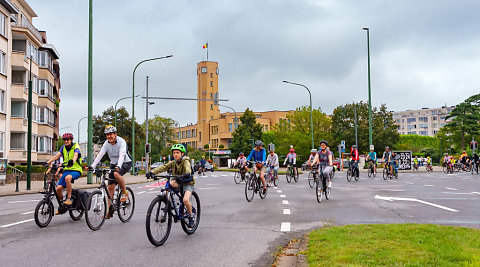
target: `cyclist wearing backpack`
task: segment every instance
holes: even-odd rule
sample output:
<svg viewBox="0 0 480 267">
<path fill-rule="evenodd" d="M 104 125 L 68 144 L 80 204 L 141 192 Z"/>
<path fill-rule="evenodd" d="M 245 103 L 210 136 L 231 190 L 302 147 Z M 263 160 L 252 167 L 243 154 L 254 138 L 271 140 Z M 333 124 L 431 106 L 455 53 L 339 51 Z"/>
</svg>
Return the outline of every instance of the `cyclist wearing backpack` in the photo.
<svg viewBox="0 0 480 267">
<path fill-rule="evenodd" d="M 192 171 L 191 165 L 189 157 L 185 155 L 186 151 L 185 147 L 181 144 L 176 144 L 171 147 L 171 151 L 173 155 L 174 160 L 167 163 L 152 170 L 151 172 L 147 173 L 147 178 L 159 173 L 164 172 L 168 170 L 172 170 L 172 175 L 177 175 L 183 178 L 175 180 L 170 180 L 170 185 L 174 188 L 178 188 L 179 184 L 183 184 L 183 202 L 187 210 L 189 216 L 188 221 L 188 227 L 194 227 L 194 218 L 192 214 L 192 206 L 190 200 L 191 195 L 194 190 L 195 181 L 193 176 Z"/>
<path fill-rule="evenodd" d="M 47 173 L 49 172 L 53 162 L 57 160 L 62 156 L 67 167 L 64 167 L 64 172 L 58 182 L 56 190 L 59 198 L 63 200 L 63 188 L 66 187 L 67 191 L 67 198 L 64 202 L 65 205 L 71 205 L 72 203 L 71 199 L 72 187 L 72 183 L 81 176 L 82 172 L 81 161 L 81 156 L 80 147 L 77 143 L 73 143 L 73 134 L 69 133 L 64 133 L 62 137 L 64 144 L 60 149 L 46 164 L 49 165 L 49 169 Z M 55 214 L 59 214 L 58 210 Z"/>
</svg>

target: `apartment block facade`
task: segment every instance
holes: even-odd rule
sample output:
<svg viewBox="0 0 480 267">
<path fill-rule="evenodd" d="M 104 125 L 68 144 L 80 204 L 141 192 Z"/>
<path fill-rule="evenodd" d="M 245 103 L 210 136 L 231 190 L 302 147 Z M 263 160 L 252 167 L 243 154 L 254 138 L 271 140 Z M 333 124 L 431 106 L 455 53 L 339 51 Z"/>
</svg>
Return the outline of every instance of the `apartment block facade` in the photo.
<svg viewBox="0 0 480 267">
<path fill-rule="evenodd" d="M 395 112 L 392 112 L 395 122 L 398 126 L 398 134 L 413 134 L 427 136 L 435 136 L 441 127 L 445 126 L 451 120 L 447 120 L 446 117 L 456 106 L 444 106 L 440 108 L 423 108 L 419 110 L 411 110 Z"/>
<path fill-rule="evenodd" d="M 232 133 L 240 123 L 239 117 L 242 116 L 243 112 L 236 112 L 236 114 L 232 112 L 220 113 L 219 106 L 215 105 L 213 101 L 197 101 L 197 123 L 177 128 L 174 138 L 176 142 L 181 142 L 195 148 L 203 148 L 207 143 L 211 149 L 219 150 L 221 148 L 228 149 L 232 140 Z M 219 73 L 218 62 L 202 61 L 197 64 L 197 99 L 214 99 L 219 93 L 218 81 Z M 294 111 L 268 111 L 264 112 L 254 112 L 256 116 L 256 122 L 262 125 L 263 131 L 268 131 L 274 125 L 282 120 L 287 120 L 287 114 Z"/>
<path fill-rule="evenodd" d="M 58 62 L 59 54 L 53 45 L 47 42 L 46 32 L 37 30 L 33 25 L 32 20 L 37 15 L 25 0 L 0 0 L 0 157 L 8 159 L 10 165 L 25 165 L 27 159 L 28 121 L 27 110 L 29 81 L 32 81 L 32 158 L 33 164 L 45 162 L 53 155 L 55 143 L 59 136 L 58 122 L 59 114 L 60 67 Z"/>
</svg>

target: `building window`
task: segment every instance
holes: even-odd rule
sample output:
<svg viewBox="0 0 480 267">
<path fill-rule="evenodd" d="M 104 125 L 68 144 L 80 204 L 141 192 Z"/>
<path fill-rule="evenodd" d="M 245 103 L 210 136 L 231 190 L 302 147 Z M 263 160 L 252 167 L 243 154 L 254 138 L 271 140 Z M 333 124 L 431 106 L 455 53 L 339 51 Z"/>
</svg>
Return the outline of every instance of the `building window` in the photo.
<svg viewBox="0 0 480 267">
<path fill-rule="evenodd" d="M 265 125 L 265 131 L 268 131 L 268 125 Z"/>
<path fill-rule="evenodd" d="M 207 67 L 202 67 L 201 69 L 201 73 L 207 73 Z"/>
<path fill-rule="evenodd" d="M 213 81 L 210 81 L 210 86 L 213 87 Z"/>
<path fill-rule="evenodd" d="M 219 68 L 216 68 L 216 73 L 218 76 L 219 72 Z"/>
<path fill-rule="evenodd" d="M 6 18 L 8 18 L 2 13 L 0 13 L 0 34 L 4 36 L 5 37 L 7 37 L 7 22 Z"/>
<path fill-rule="evenodd" d="M 25 111 L 26 105 L 24 101 L 12 101 L 11 104 L 11 117 L 16 118 L 25 118 L 25 117 L 26 109 Z"/>
<path fill-rule="evenodd" d="M 428 124 L 419 124 L 419 128 L 424 129 L 428 129 Z"/>
<path fill-rule="evenodd" d="M 213 73 L 210 73 L 210 77 L 213 78 Z"/>
<path fill-rule="evenodd" d="M 428 135 L 428 131 L 419 131 L 419 135 L 422 135 L 427 136 Z"/>
<path fill-rule="evenodd" d="M 0 73 L 6 75 L 6 54 L 2 51 L 0 51 Z"/>
<path fill-rule="evenodd" d="M 4 151 L 4 140 L 5 134 L 4 132 L 0 132 L 0 152 L 3 153 Z"/>
<path fill-rule="evenodd" d="M 419 117 L 419 121 L 426 122 L 428 122 L 428 117 Z"/>
<path fill-rule="evenodd" d="M 437 117 L 433 117 L 433 120 L 437 120 Z"/>
<path fill-rule="evenodd" d="M 39 152 L 48 153 L 52 153 L 52 138 L 44 136 L 45 137 L 37 137 L 37 151 Z"/>
<path fill-rule="evenodd" d="M 416 125 L 408 125 L 407 127 L 407 131 L 408 130 L 416 129 Z"/>
<path fill-rule="evenodd" d="M 6 113 L 5 112 L 5 95 L 6 95 L 5 91 L 1 90 L 0 91 L 0 112 Z"/>
<path fill-rule="evenodd" d="M 416 122 L 416 118 L 407 118 L 407 123 L 409 123 Z"/>
<path fill-rule="evenodd" d="M 407 132 L 407 134 L 416 134 L 416 131 L 409 131 L 411 132 Z"/>
<path fill-rule="evenodd" d="M 13 150 L 24 150 L 25 148 L 25 141 L 26 143 L 25 133 L 11 133 L 10 144 L 10 148 Z"/>
<path fill-rule="evenodd" d="M 213 110 L 213 104 L 211 104 L 211 110 Z"/>
<path fill-rule="evenodd" d="M 233 128 L 232 123 L 228 123 L 228 128 L 229 132 L 233 132 Z"/>
</svg>

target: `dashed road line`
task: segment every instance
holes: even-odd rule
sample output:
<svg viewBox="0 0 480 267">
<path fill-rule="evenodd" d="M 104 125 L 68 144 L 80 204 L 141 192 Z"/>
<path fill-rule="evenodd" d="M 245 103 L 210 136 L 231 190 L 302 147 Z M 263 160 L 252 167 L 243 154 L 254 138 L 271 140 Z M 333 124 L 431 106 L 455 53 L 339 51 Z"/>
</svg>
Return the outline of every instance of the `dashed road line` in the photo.
<svg viewBox="0 0 480 267">
<path fill-rule="evenodd" d="M 291 223 L 289 222 L 282 222 L 281 225 L 281 230 L 282 232 L 286 232 L 290 231 L 291 225 Z"/>
<path fill-rule="evenodd" d="M 32 221 L 35 219 L 29 219 L 27 220 L 21 221 L 5 225 L 0 226 L 2 228 L 4 228 L 20 224 Z"/>
<path fill-rule="evenodd" d="M 281 202 L 285 205 L 288 205 L 289 203 L 289 201 L 288 200 L 284 200 Z"/>
<path fill-rule="evenodd" d="M 283 214 L 287 215 L 291 214 L 291 213 L 290 209 L 283 209 Z"/>
<path fill-rule="evenodd" d="M 403 192 L 406 190 L 396 189 L 379 189 L 379 191 L 386 191 L 399 192 Z"/>
<path fill-rule="evenodd" d="M 22 213 L 20 214 L 24 215 L 30 214 L 34 213 L 34 211 L 31 211 Z"/>
<path fill-rule="evenodd" d="M 9 204 L 22 203 L 33 202 L 37 202 L 40 200 L 23 200 L 19 201 L 14 201 L 6 202 Z"/>
<path fill-rule="evenodd" d="M 277 193 L 282 193 L 282 191 L 281 190 L 277 190 Z"/>
<path fill-rule="evenodd" d="M 415 183 L 410 182 L 406 182 L 404 183 L 413 185 Z"/>
<path fill-rule="evenodd" d="M 458 191 L 459 189 L 447 187 L 448 188 L 444 188 L 448 190 Z"/>
<path fill-rule="evenodd" d="M 140 192 L 136 193 L 138 194 L 142 194 L 146 192 L 147 191 L 142 191 Z"/>
<path fill-rule="evenodd" d="M 425 184 L 424 186 L 431 187 L 435 186 L 430 184 Z"/>
<path fill-rule="evenodd" d="M 280 195 L 281 198 L 285 198 L 287 196 L 283 195 Z"/>
</svg>

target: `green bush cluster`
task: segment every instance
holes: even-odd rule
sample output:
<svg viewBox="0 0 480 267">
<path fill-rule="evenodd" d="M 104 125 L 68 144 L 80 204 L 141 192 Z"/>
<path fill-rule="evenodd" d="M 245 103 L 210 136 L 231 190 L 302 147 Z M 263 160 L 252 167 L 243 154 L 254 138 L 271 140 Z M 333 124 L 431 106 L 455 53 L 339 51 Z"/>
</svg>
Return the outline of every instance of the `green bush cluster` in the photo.
<svg viewBox="0 0 480 267">
<path fill-rule="evenodd" d="M 32 165 L 31 168 L 31 172 L 34 173 L 43 173 L 48 169 L 41 165 Z M 27 172 L 27 166 L 14 166 L 15 168 L 20 170 L 21 171 L 25 173 Z M 12 169 L 10 168 L 9 167 L 7 173 L 13 173 Z"/>
</svg>

